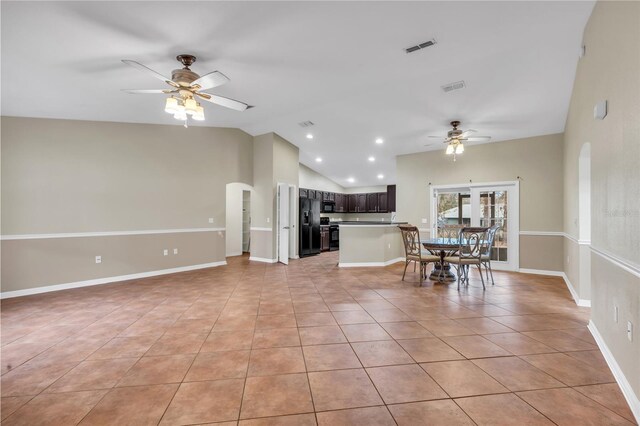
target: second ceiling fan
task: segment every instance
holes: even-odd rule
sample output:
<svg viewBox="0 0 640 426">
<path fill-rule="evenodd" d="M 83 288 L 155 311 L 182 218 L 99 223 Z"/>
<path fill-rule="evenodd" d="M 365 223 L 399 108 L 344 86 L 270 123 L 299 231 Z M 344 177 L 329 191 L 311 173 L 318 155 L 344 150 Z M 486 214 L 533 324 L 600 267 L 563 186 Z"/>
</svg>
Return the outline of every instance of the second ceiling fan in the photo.
<svg viewBox="0 0 640 426">
<path fill-rule="evenodd" d="M 470 141 L 487 141 L 492 138 L 489 136 L 470 136 L 478 131 L 470 129 L 464 131 L 457 128 L 461 125 L 460 121 L 455 120 L 450 122 L 453 129 L 448 131 L 446 136 L 443 142 L 447 144 L 446 153 L 448 155 L 453 155 L 454 162 L 456 159 L 456 155 L 462 154 L 464 151 L 464 146 L 463 142 Z M 442 136 L 428 136 L 428 138 L 433 138 L 442 139 Z"/>
</svg>

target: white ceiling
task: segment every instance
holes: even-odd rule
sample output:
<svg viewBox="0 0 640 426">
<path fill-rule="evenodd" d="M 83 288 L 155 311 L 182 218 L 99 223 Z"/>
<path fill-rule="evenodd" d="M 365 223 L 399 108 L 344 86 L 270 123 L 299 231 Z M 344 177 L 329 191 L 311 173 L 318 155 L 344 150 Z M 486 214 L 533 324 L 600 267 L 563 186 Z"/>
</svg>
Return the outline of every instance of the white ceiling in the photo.
<svg viewBox="0 0 640 426">
<path fill-rule="evenodd" d="M 449 120 L 461 119 L 463 129 L 472 128 L 496 141 L 563 132 L 583 30 L 595 2 L 482 2 L 1 2 L 2 115 L 181 125 L 163 110 L 163 95 L 130 95 L 120 91 L 125 88 L 162 88 L 162 83 L 122 63 L 120 59 L 134 59 L 165 75 L 180 65 L 173 57 L 184 52 L 199 57 L 192 69 L 201 74 L 220 69 L 232 82 L 210 91 L 255 105 L 250 111 L 237 112 L 206 103 L 206 126 L 238 127 L 253 135 L 274 131 L 300 147 L 300 161 L 344 186 L 372 185 L 395 182 L 395 155 L 444 148 L 425 136 L 447 133 Z M 403 48 L 436 38 L 436 46 L 407 55 Z M 445 94 L 439 86 L 462 79 L 468 88 Z M 306 120 L 314 121 L 312 142 L 304 138 L 308 130 L 296 124 Z M 375 145 L 375 137 L 384 137 L 384 145 Z M 386 176 L 382 182 L 375 177 L 380 172 Z M 370 155 L 377 157 L 373 164 L 366 160 Z M 314 162 L 317 156 L 324 158 L 321 164 Z"/>
</svg>

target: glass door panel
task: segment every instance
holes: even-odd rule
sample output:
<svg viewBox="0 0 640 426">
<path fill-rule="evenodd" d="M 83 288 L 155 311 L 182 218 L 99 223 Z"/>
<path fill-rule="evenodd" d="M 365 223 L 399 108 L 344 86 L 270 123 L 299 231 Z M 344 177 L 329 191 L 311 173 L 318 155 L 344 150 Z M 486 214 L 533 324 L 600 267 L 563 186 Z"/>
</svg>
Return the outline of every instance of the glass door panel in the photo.
<svg viewBox="0 0 640 426">
<path fill-rule="evenodd" d="M 508 262 L 509 259 L 508 254 L 509 249 L 508 238 L 509 234 L 508 225 L 508 190 L 492 190 L 482 189 L 480 190 L 472 190 L 478 192 L 480 202 L 478 225 L 482 227 L 489 227 L 496 225 L 501 227 L 496 233 L 491 254 L 491 260 L 499 262 Z"/>
<path fill-rule="evenodd" d="M 457 238 L 460 229 L 465 226 L 470 226 L 471 222 L 471 204 L 470 191 L 464 192 L 436 192 L 436 212 L 437 216 L 436 229 L 436 236 L 439 238 Z"/>
</svg>

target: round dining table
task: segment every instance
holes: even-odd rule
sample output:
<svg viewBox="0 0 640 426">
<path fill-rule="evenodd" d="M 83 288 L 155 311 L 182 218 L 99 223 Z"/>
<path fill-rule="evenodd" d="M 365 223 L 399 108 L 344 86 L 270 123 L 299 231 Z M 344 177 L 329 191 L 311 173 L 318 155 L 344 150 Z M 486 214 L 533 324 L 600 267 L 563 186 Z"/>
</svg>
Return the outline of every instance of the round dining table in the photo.
<svg viewBox="0 0 640 426">
<path fill-rule="evenodd" d="M 444 261 L 445 257 L 454 255 L 458 252 L 460 240 L 456 238 L 429 238 L 420 241 L 424 249 L 435 255 L 440 257 L 440 262 L 436 262 L 432 271 L 429 277 L 430 280 L 442 282 L 452 282 L 456 281 L 457 277 L 451 270 L 451 265 L 447 262 Z"/>
</svg>

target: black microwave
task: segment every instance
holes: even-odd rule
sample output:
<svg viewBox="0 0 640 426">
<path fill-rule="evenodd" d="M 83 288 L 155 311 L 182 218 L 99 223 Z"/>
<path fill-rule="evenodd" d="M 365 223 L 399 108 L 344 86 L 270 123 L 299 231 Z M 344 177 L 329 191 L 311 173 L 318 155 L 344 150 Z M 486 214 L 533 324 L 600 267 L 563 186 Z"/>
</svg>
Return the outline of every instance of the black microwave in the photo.
<svg viewBox="0 0 640 426">
<path fill-rule="evenodd" d="M 335 211 L 335 202 L 331 201 L 323 201 L 322 204 L 322 212 L 325 213 L 334 213 Z"/>
</svg>

